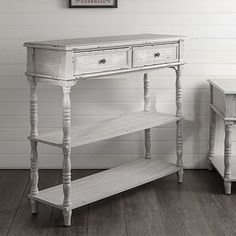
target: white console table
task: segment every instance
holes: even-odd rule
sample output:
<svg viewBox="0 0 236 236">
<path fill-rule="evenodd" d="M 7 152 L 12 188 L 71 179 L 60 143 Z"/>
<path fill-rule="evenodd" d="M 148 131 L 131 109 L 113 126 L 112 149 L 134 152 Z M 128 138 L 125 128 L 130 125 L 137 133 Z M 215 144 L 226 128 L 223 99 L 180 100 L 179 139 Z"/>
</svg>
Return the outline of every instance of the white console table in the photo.
<svg viewBox="0 0 236 236">
<path fill-rule="evenodd" d="M 82 206 L 107 197 L 149 182 L 173 173 L 177 173 L 178 182 L 182 182 L 183 173 L 182 148 L 182 95 L 180 79 L 182 73 L 184 36 L 157 35 L 151 34 L 143 34 L 141 35 L 130 35 L 103 37 L 33 42 L 28 42 L 23 45 L 27 47 L 27 78 L 30 83 L 30 114 L 31 130 L 29 138 L 31 145 L 31 192 L 28 197 L 31 199 L 32 213 L 37 213 L 37 203 L 41 202 L 63 210 L 64 224 L 68 227 L 71 223 L 72 209 Z M 135 72 L 136 71 L 144 71 L 144 111 L 119 116 L 115 118 L 85 124 L 71 128 L 71 110 L 70 93 L 71 87 L 81 80 L 102 78 L 107 75 Z M 145 131 L 145 145 L 146 153 L 144 158 L 80 179 L 71 182 L 71 162 L 70 157 L 72 148 L 91 143 L 139 131 Z M 38 82 L 43 82 L 61 86 L 63 95 L 63 102 L 62 129 L 39 135 L 37 127 L 38 120 L 36 87 Z M 151 111 L 150 92 L 150 81 L 147 72 L 152 70 L 171 67 L 176 73 L 176 114 L 165 114 Z M 58 186 L 38 191 L 38 159 L 37 146 L 38 142 L 62 148 L 64 157 L 62 166 L 63 170 L 63 184 Z M 151 158 L 151 128 L 166 124 L 175 121 L 177 126 L 176 135 L 177 164 L 173 164 L 165 161 Z"/>
</svg>

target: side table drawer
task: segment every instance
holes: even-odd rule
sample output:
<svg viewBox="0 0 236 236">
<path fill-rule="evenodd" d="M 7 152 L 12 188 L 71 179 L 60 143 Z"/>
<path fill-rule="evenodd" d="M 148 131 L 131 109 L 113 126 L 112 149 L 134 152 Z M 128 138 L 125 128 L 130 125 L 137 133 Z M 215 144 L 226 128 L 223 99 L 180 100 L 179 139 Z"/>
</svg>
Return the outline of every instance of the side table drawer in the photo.
<svg viewBox="0 0 236 236">
<path fill-rule="evenodd" d="M 178 61 L 178 44 L 168 44 L 166 45 L 155 45 L 138 47 L 134 47 L 133 50 L 133 67 L 139 67 L 158 64 L 169 63 Z"/>
<path fill-rule="evenodd" d="M 113 70 L 124 69 L 130 68 L 130 48 L 122 48 L 120 49 L 102 50 L 98 51 L 82 52 L 78 52 L 74 53 L 74 75 L 92 73 L 107 71 Z"/>
<path fill-rule="evenodd" d="M 212 91 L 213 104 L 222 115 L 225 118 L 236 118 L 236 98 L 234 94 L 224 94 L 222 91 L 215 87 L 214 88 L 213 86 Z"/>
</svg>

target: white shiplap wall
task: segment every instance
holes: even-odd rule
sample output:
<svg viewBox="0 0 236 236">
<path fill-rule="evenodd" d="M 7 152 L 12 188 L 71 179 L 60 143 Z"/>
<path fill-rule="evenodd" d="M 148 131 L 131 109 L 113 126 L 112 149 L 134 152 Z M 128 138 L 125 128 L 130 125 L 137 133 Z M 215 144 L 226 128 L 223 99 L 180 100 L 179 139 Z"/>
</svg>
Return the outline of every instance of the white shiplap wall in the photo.
<svg viewBox="0 0 236 236">
<path fill-rule="evenodd" d="M 24 168 L 29 166 L 29 144 L 26 139 L 29 132 L 28 101 L 29 94 L 28 85 L 24 76 L 26 60 L 26 50 L 21 45 L 26 41 L 122 34 L 145 33 L 182 34 L 190 38 L 186 44 L 186 58 L 188 62 L 183 73 L 184 103 L 183 107 L 186 120 L 184 124 L 184 157 L 185 165 L 190 168 L 201 168 L 206 167 L 206 160 L 208 132 L 208 118 L 209 114 L 208 105 L 209 99 L 207 78 L 236 78 L 236 0 L 206 0 L 202 1 L 188 0 L 119 0 L 119 9 L 69 9 L 67 0 L 19 0 L 6 1 L 0 0 L 0 168 Z M 123 75 L 110 80 L 85 81 L 74 87 L 72 93 L 73 124 L 81 123 L 86 119 L 92 119 L 96 116 L 105 116 L 140 110 L 143 106 L 142 74 L 137 73 L 132 75 Z M 136 133 L 103 142 L 84 146 L 74 150 L 72 158 L 73 167 L 80 168 L 101 168 L 113 166 L 132 159 L 143 156 L 143 133 Z M 39 95 L 40 131 L 61 126 L 61 95 L 59 87 L 47 87 L 40 85 Z M 150 73 L 152 80 L 152 101 L 157 103 L 157 110 L 169 112 L 175 112 L 174 75 L 173 71 L 167 70 Z M 175 124 L 153 129 L 153 156 L 175 160 Z M 62 155 L 59 149 L 39 144 L 40 161 L 41 167 L 52 168 L 61 166 Z M 218 142 L 217 151 L 222 153 L 222 136 L 218 135 Z M 222 134 L 222 128 L 218 132 Z M 236 140 L 236 132 L 233 140 Z"/>
</svg>

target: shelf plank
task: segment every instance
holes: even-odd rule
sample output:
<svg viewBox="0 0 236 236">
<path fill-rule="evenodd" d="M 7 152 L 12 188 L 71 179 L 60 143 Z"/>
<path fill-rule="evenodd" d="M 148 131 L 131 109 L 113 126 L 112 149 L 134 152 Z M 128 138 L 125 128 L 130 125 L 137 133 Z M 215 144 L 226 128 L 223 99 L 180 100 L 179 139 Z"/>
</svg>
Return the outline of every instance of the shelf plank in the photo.
<svg viewBox="0 0 236 236">
<path fill-rule="evenodd" d="M 224 177 L 224 160 L 223 156 L 215 156 L 211 161 L 213 165 L 219 173 L 223 179 Z M 231 159 L 231 176 L 230 181 L 235 182 L 236 182 L 236 160 L 234 155 Z"/>
<path fill-rule="evenodd" d="M 60 209 L 65 209 L 67 210 L 76 208 L 122 192 L 136 187 L 173 173 L 177 172 L 182 169 L 173 164 L 169 163 L 165 161 L 154 158 L 150 160 L 143 159 L 139 159 L 135 161 L 89 176 L 71 182 L 71 206 L 67 208 L 62 205 L 63 199 L 63 186 L 59 185 L 51 188 L 40 191 L 38 196 L 33 196 L 29 195 L 28 197 L 36 200 L 50 205 Z"/>
<path fill-rule="evenodd" d="M 77 147 L 83 145 L 100 141 L 120 136 L 139 131 L 149 128 L 160 126 L 169 123 L 182 119 L 181 117 L 177 117 L 173 115 L 155 112 L 145 112 L 141 111 L 143 112 L 139 112 L 122 115 L 114 118 L 108 118 L 99 121 L 81 125 L 82 126 L 71 127 L 71 137 L 72 143 L 71 147 Z M 62 147 L 62 140 L 63 136 L 62 129 L 60 130 L 43 134 L 41 134 L 36 138 L 29 138 L 31 140 L 55 146 Z"/>
</svg>

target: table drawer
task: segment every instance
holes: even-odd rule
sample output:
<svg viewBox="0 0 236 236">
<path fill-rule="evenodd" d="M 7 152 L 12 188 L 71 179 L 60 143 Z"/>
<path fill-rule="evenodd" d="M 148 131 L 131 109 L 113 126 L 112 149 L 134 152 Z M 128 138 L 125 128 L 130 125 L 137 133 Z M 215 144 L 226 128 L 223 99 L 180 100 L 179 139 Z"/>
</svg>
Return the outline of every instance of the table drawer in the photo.
<svg viewBox="0 0 236 236">
<path fill-rule="evenodd" d="M 166 45 L 155 45 L 138 47 L 134 47 L 133 50 L 133 67 L 140 67 L 150 65 L 154 65 L 158 64 L 169 63 L 178 61 L 178 44 L 168 44 Z"/>
<path fill-rule="evenodd" d="M 122 49 L 101 50 L 97 51 L 83 52 L 74 53 L 74 75 L 92 73 L 107 71 L 115 70 L 124 69 L 130 68 L 130 48 L 120 48 Z"/>
<path fill-rule="evenodd" d="M 212 103 L 217 110 L 221 113 L 224 118 L 236 118 L 236 102 L 235 95 L 233 94 L 225 94 L 219 89 L 215 87 L 213 87 L 212 90 Z"/>
</svg>

